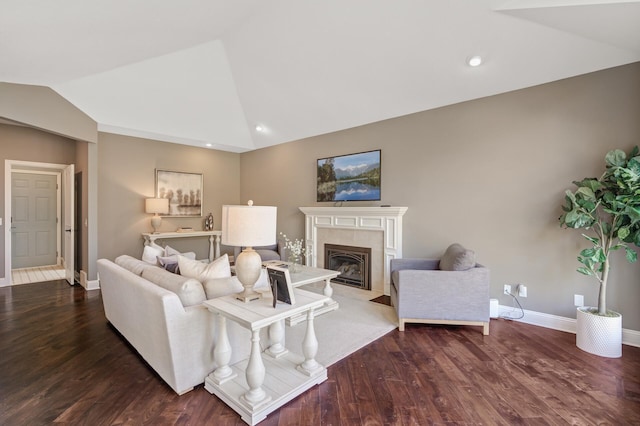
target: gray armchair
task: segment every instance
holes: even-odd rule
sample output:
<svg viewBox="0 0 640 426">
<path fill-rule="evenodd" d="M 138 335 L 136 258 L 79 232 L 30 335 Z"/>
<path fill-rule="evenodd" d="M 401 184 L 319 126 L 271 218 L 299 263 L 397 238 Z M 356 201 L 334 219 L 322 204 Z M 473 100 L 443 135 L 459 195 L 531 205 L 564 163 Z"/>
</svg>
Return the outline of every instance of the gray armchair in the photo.
<svg viewBox="0 0 640 426">
<path fill-rule="evenodd" d="M 489 285 L 489 269 L 482 265 L 475 263 L 475 254 L 459 245 L 455 244 L 449 247 L 441 259 L 392 259 L 390 263 L 391 273 L 391 301 L 397 312 L 399 321 L 399 331 L 404 331 L 405 323 L 417 323 L 471 325 L 483 326 L 483 335 L 489 335 L 490 308 Z"/>
</svg>

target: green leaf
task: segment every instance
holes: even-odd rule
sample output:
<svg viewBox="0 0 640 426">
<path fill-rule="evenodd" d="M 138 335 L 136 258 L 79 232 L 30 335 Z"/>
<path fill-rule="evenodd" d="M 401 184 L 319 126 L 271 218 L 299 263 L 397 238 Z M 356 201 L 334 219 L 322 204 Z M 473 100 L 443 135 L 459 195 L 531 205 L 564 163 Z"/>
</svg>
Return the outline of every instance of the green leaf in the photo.
<svg viewBox="0 0 640 426">
<path fill-rule="evenodd" d="M 617 235 L 619 239 L 623 240 L 629 236 L 630 232 L 628 227 L 620 227 L 618 230 Z"/>
<path fill-rule="evenodd" d="M 594 200 L 595 200 L 595 194 L 593 189 L 589 187 L 580 187 L 576 192 L 576 196 L 580 195 L 587 199 Z"/>
<path fill-rule="evenodd" d="M 605 157 L 605 160 L 607 167 L 621 167 L 625 165 L 626 155 L 623 150 L 617 149 L 608 152 Z"/>
<path fill-rule="evenodd" d="M 640 174 L 640 157 L 634 157 L 629 160 L 627 166 L 632 172 L 636 174 Z"/>
<path fill-rule="evenodd" d="M 626 252 L 626 256 L 627 260 L 631 263 L 633 263 L 637 261 L 637 253 L 632 249 L 628 247 L 625 247 Z"/>
<path fill-rule="evenodd" d="M 581 267 L 577 269 L 577 272 L 588 276 L 593 275 L 592 271 L 586 268 L 582 267 Z"/>
<path fill-rule="evenodd" d="M 600 243 L 600 242 L 599 238 L 593 237 L 591 237 L 585 234 L 582 234 L 582 236 L 591 242 L 595 245 L 599 245 Z"/>
<path fill-rule="evenodd" d="M 596 249 L 594 248 L 586 248 L 588 249 L 583 249 L 580 253 L 581 256 L 588 258 L 594 258 L 596 254 Z"/>
</svg>

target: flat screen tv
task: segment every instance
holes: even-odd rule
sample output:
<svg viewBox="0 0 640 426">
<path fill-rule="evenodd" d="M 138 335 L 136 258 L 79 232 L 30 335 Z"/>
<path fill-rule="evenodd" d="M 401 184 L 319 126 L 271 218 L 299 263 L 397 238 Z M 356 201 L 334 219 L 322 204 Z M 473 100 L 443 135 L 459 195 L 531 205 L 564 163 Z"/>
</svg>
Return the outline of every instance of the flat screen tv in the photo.
<svg viewBox="0 0 640 426">
<path fill-rule="evenodd" d="M 317 202 L 332 201 L 381 201 L 381 150 L 375 150 L 366 152 L 317 159 Z"/>
</svg>

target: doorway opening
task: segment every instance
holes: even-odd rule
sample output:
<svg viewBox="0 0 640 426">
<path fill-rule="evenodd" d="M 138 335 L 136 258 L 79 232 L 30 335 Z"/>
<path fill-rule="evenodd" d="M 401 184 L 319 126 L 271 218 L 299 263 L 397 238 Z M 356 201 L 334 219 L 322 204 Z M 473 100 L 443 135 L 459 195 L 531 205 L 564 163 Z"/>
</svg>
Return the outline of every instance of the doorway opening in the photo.
<svg viewBox="0 0 640 426">
<path fill-rule="evenodd" d="M 5 237 L 4 278 L 0 278 L 0 286 L 23 283 L 59 279 L 62 270 L 64 279 L 73 285 L 75 281 L 75 258 L 74 165 L 62 165 L 58 164 L 5 160 L 5 216 L 7 231 Z"/>
</svg>

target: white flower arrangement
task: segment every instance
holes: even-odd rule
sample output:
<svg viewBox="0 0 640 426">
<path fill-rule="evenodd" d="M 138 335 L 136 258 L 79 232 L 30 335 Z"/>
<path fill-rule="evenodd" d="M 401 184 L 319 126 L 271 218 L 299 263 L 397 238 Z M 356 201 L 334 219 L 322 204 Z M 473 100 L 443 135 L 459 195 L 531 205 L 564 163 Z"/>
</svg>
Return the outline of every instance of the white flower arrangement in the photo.
<svg viewBox="0 0 640 426">
<path fill-rule="evenodd" d="M 307 250 L 302 239 L 298 239 L 290 240 L 284 233 L 280 232 L 280 236 L 284 239 L 284 249 L 288 250 L 289 256 L 299 260 L 302 256 L 306 256 Z"/>
</svg>

